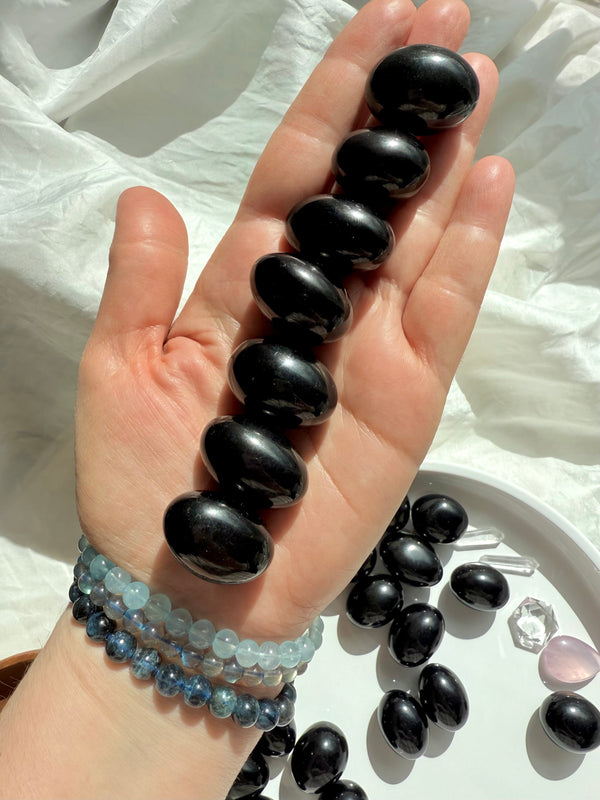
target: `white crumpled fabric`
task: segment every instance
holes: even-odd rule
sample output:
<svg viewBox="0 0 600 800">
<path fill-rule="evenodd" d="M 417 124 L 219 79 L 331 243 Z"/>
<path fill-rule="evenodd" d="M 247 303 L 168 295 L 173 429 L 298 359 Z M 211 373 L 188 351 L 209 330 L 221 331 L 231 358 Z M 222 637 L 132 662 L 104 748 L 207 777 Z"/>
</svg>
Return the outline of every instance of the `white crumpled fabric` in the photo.
<svg viewBox="0 0 600 800">
<path fill-rule="evenodd" d="M 147 184 L 166 194 L 182 213 L 190 233 L 191 253 L 187 292 L 229 224 L 255 162 L 275 126 L 330 42 L 362 3 L 335 0 L 97 0 L 0 0 L 0 376 L 0 657 L 42 645 L 63 607 L 79 532 L 74 503 L 72 422 L 78 361 L 101 297 L 118 193 L 130 185 Z M 480 50 L 495 59 L 500 71 L 499 96 L 477 155 L 496 153 L 509 157 L 517 172 L 516 196 L 498 263 L 475 331 L 453 385 L 430 458 L 484 470 L 532 492 L 570 520 L 589 539 L 600 547 L 600 138 L 600 19 L 597 2 L 541 0 L 468 0 L 473 22 L 464 50 Z"/>
</svg>

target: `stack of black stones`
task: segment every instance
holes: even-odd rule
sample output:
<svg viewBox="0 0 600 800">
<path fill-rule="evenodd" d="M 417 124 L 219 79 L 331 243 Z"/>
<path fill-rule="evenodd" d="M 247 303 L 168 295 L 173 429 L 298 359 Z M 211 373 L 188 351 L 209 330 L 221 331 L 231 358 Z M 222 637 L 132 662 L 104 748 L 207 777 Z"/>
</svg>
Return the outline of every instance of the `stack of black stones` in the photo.
<svg viewBox="0 0 600 800">
<path fill-rule="evenodd" d="M 164 531 L 167 542 L 177 560 L 199 577 L 216 583 L 239 584 L 255 579 L 269 566 L 273 552 L 273 541 L 259 516 L 260 509 L 288 507 L 300 501 L 307 488 L 307 466 L 292 446 L 284 430 L 322 423 L 331 416 L 337 401 L 336 387 L 328 369 L 315 358 L 312 347 L 339 339 L 351 326 L 352 308 L 342 280 L 353 271 L 375 270 L 389 256 L 394 244 L 393 230 L 385 219 L 396 202 L 413 196 L 429 177 L 429 155 L 419 138 L 455 127 L 471 114 L 479 97 L 478 79 L 470 65 L 454 51 L 419 43 L 395 50 L 374 66 L 365 88 L 368 107 L 381 125 L 352 131 L 334 152 L 332 168 L 337 185 L 335 193 L 313 196 L 294 206 L 287 219 L 286 236 L 294 252 L 265 255 L 252 268 L 251 286 L 255 302 L 273 326 L 272 336 L 244 341 L 231 356 L 228 379 L 235 397 L 244 404 L 243 414 L 219 417 L 210 422 L 202 434 L 201 451 L 207 469 L 218 482 L 218 491 L 193 491 L 174 499 L 164 515 Z"/>
</svg>

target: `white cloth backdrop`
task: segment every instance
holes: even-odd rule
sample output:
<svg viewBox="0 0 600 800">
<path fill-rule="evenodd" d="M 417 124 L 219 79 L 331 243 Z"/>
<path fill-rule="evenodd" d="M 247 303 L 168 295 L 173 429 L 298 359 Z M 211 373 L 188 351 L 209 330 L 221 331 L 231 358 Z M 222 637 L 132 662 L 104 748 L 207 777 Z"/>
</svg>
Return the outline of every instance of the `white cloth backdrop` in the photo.
<svg viewBox="0 0 600 800">
<path fill-rule="evenodd" d="M 164 192 L 180 210 L 189 228 L 192 251 L 187 292 L 231 220 L 255 162 L 275 125 L 330 42 L 361 4 L 335 0 L 20 0 L 0 1 L 0 657 L 42 645 L 63 606 L 79 532 L 73 498 L 73 410 L 78 362 L 102 292 L 117 197 L 127 186 L 144 183 Z M 495 59 L 501 74 L 499 96 L 478 154 L 500 153 L 512 160 L 518 176 L 516 195 L 503 247 L 479 321 L 451 391 L 430 458 L 480 468 L 532 492 L 570 520 L 590 540 L 600 547 L 600 133 L 600 17 L 596 2 L 557 2 L 553 0 L 468 0 L 473 22 L 464 50 L 480 50 Z"/>
</svg>

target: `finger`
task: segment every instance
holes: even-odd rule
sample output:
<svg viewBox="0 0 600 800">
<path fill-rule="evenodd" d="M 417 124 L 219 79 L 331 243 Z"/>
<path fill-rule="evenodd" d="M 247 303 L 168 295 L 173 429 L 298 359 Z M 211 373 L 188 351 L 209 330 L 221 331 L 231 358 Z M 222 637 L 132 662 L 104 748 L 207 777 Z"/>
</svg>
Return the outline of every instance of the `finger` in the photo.
<svg viewBox="0 0 600 800">
<path fill-rule="evenodd" d="M 180 301 L 187 265 L 187 234 L 183 221 L 174 207 L 162 194 L 145 187 L 134 187 L 123 192 L 118 201 L 114 236 L 110 252 L 108 272 L 104 290 L 92 336 L 96 340 L 111 340 L 123 349 L 127 349 L 130 341 L 135 348 L 135 334 L 152 331 L 162 346 Z"/>
<path fill-rule="evenodd" d="M 514 190 L 514 173 L 509 163 L 502 158 L 491 157 L 480 160 L 473 168 L 464 184 L 447 228 L 429 265 L 415 284 L 408 300 L 403 317 L 403 325 L 407 339 L 426 362 L 436 370 L 444 387 L 448 387 L 473 329 L 500 246 Z"/>
</svg>

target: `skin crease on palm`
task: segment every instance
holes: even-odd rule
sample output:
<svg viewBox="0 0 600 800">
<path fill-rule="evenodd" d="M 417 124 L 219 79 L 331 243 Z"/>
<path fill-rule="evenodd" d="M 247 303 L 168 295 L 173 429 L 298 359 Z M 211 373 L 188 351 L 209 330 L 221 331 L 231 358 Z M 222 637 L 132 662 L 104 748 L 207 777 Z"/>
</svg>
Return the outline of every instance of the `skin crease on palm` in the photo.
<svg viewBox="0 0 600 800">
<path fill-rule="evenodd" d="M 130 188 L 119 199 L 108 277 L 98 316 L 81 364 L 76 417 L 77 504 L 83 530 L 98 550 L 193 613 L 258 640 L 294 637 L 342 590 L 379 538 L 405 494 L 435 434 L 448 389 L 470 335 L 497 254 L 512 197 L 513 172 L 503 158 L 487 157 L 472 167 L 474 151 L 492 104 L 498 77 L 493 62 L 481 55 L 466 56 L 479 74 L 482 95 L 474 113 L 462 126 L 426 141 L 432 164 L 431 176 L 419 194 L 398 206 L 391 219 L 397 244 L 388 262 L 372 273 L 352 276 L 347 285 L 355 311 L 352 328 L 340 341 L 319 348 L 317 354 L 331 370 L 339 391 L 339 404 L 328 423 L 290 435 L 309 468 L 309 491 L 300 503 L 289 509 L 262 514 L 275 542 L 274 560 L 261 578 L 241 586 L 221 586 L 197 579 L 174 560 L 163 539 L 162 518 L 168 503 L 182 492 L 214 486 L 198 454 L 201 431 L 213 417 L 241 410 L 226 384 L 227 361 L 237 343 L 269 331 L 252 300 L 248 276 L 256 258 L 288 248 L 283 237 L 285 216 L 297 201 L 331 188 L 330 155 L 346 133 L 368 121 L 362 92 L 371 67 L 392 49 L 411 42 L 431 42 L 458 50 L 469 25 L 468 8 L 458 0 L 429 0 L 416 11 L 410 0 L 371 0 L 337 38 L 273 136 L 256 167 L 235 220 L 199 278 L 195 289 L 177 316 L 187 264 L 187 235 L 179 214 L 163 196 L 148 188 Z"/>
</svg>

